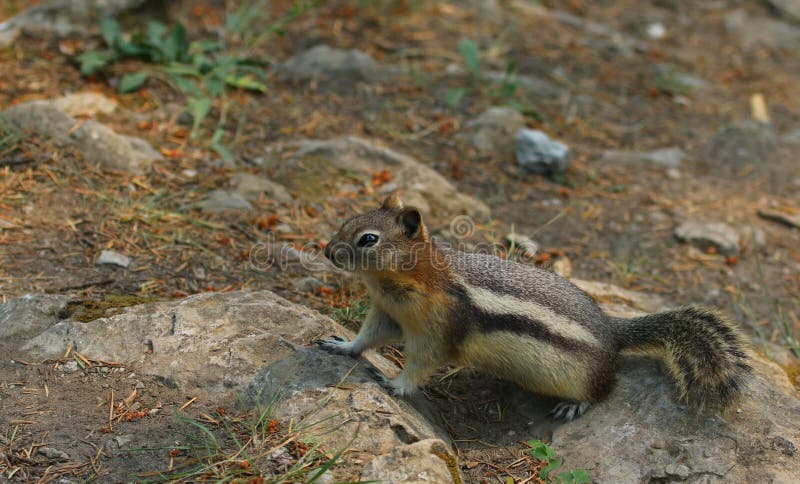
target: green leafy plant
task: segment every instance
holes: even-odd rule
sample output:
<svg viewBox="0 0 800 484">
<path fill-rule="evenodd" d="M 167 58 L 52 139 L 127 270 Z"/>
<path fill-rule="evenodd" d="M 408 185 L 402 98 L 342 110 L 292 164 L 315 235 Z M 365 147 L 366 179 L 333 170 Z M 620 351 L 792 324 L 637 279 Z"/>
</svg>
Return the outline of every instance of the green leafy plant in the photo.
<svg viewBox="0 0 800 484">
<path fill-rule="evenodd" d="M 518 90 L 518 85 L 515 75 L 517 65 L 513 62 L 509 62 L 502 77 L 494 76 L 485 76 L 481 67 L 477 45 L 470 38 L 463 38 L 458 45 L 458 50 L 470 76 L 469 88 L 461 87 L 447 89 L 442 100 L 451 108 L 459 106 L 467 94 L 472 91 L 484 91 L 485 85 L 489 85 L 488 93 L 491 97 L 509 101 L 510 106 L 521 111 L 531 109 L 519 103 L 511 100 Z"/>
<path fill-rule="evenodd" d="M 214 37 L 189 41 L 184 26 L 178 22 L 170 27 L 160 22 L 150 21 L 142 32 L 124 33 L 116 20 L 109 18 L 101 20 L 101 34 L 106 45 L 103 49 L 84 52 L 78 58 L 81 74 L 86 75 L 96 74 L 111 65 L 127 59 L 138 59 L 153 65 L 140 71 L 123 75 L 118 81 L 117 88 L 121 94 L 138 90 L 151 78 L 160 78 L 185 95 L 186 101 L 185 111 L 193 117 L 192 138 L 198 139 L 203 122 L 211 113 L 214 106 L 220 107 L 217 125 L 209 139 L 209 146 L 226 159 L 232 159 L 232 155 L 222 142 L 227 110 L 226 87 L 262 93 L 268 90 L 265 80 L 265 62 L 249 56 L 250 50 L 272 36 L 281 34 L 285 25 L 304 13 L 321 4 L 323 0 L 297 1 L 286 16 L 262 30 L 256 31 L 254 26 L 259 15 L 266 10 L 264 0 L 257 0 L 246 4 L 227 16 L 223 32 Z"/>
<path fill-rule="evenodd" d="M 556 452 L 548 445 L 540 440 L 532 440 L 527 442 L 531 456 L 546 464 L 540 471 L 540 477 L 543 481 L 548 482 L 571 484 L 586 484 L 590 482 L 588 474 L 584 469 L 576 469 L 572 471 L 565 471 L 555 475 L 551 475 L 561 467 L 561 460 L 557 458 Z"/>
</svg>

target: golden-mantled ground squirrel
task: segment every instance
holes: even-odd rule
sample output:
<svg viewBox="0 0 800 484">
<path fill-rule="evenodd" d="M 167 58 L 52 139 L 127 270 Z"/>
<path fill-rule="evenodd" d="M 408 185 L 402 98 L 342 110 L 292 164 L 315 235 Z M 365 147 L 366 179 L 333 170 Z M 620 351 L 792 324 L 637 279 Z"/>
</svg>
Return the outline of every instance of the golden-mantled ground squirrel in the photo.
<svg viewBox="0 0 800 484">
<path fill-rule="evenodd" d="M 622 349 L 660 350 L 678 387 L 681 399 L 694 401 L 701 406 L 727 407 L 740 393 L 751 370 L 741 337 L 731 322 L 716 311 L 694 306 L 630 319 L 608 317 L 586 293 L 553 272 L 488 255 L 462 252 L 437 244 L 430 236 L 418 210 L 404 205 L 396 196 L 389 196 L 380 208 L 348 220 L 326 247 L 325 254 L 337 267 L 356 273 L 365 281 L 372 306 L 356 338 L 349 342 L 333 337 L 316 343 L 332 352 L 356 356 L 365 350 L 396 341 L 405 341 L 405 367 L 397 378 L 380 382 L 395 393 L 404 396 L 417 390 L 435 369 L 447 362 L 470 364 L 534 392 L 566 399 L 553 410 L 554 418 L 570 420 L 584 413 L 592 402 L 604 397 L 614 386 L 617 356 Z"/>
</svg>

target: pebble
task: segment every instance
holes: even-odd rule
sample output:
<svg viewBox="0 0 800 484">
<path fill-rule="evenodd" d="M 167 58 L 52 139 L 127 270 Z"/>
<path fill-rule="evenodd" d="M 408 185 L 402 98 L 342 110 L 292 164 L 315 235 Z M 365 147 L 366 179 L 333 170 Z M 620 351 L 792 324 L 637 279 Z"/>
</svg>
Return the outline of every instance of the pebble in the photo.
<svg viewBox="0 0 800 484">
<path fill-rule="evenodd" d="M 241 210 L 251 211 L 253 208 L 250 202 L 241 195 L 237 193 L 223 190 L 214 190 L 202 201 L 196 204 L 204 213 L 216 213 Z"/>
<path fill-rule="evenodd" d="M 486 152 L 501 151 L 507 146 L 511 146 L 514 135 L 525 126 L 525 121 L 522 115 L 515 109 L 508 107 L 499 107 L 495 106 L 488 109 L 475 118 L 468 121 L 465 126 L 468 130 L 460 137 L 468 139 L 477 149 Z"/>
<path fill-rule="evenodd" d="M 539 174 L 554 174 L 563 173 L 569 165 L 569 149 L 565 144 L 551 139 L 543 132 L 538 130 L 522 129 L 517 134 L 515 139 L 516 145 L 516 156 L 518 164 L 527 170 Z"/>
<path fill-rule="evenodd" d="M 675 236 L 680 240 L 688 242 L 702 250 L 706 250 L 709 246 L 713 246 L 721 253 L 725 255 L 736 255 L 740 252 L 739 235 L 730 225 L 722 222 L 707 222 L 696 220 L 688 220 L 675 229 Z"/>
<path fill-rule="evenodd" d="M 98 265 L 110 264 L 111 265 L 116 265 L 120 267 L 127 268 L 131 263 L 131 258 L 115 251 L 109 250 L 103 250 L 98 258 L 95 263 Z"/>
<path fill-rule="evenodd" d="M 49 459 L 53 459 L 61 461 L 67 461 L 71 458 L 66 452 L 50 447 L 41 447 L 37 449 L 37 453 L 42 455 Z"/>
<path fill-rule="evenodd" d="M 651 38 L 656 40 L 664 38 L 666 34 L 666 28 L 662 23 L 656 22 L 657 23 L 652 23 L 647 26 L 646 31 L 647 35 Z"/>
<path fill-rule="evenodd" d="M 61 368 L 64 373 L 71 373 L 76 371 L 80 368 L 77 362 L 73 360 L 70 360 L 62 365 Z"/>
<path fill-rule="evenodd" d="M 128 444 L 134 439 L 134 435 L 132 434 L 127 434 L 123 435 L 117 436 L 113 438 L 114 442 L 116 443 L 118 448 L 122 448 Z"/>
</svg>

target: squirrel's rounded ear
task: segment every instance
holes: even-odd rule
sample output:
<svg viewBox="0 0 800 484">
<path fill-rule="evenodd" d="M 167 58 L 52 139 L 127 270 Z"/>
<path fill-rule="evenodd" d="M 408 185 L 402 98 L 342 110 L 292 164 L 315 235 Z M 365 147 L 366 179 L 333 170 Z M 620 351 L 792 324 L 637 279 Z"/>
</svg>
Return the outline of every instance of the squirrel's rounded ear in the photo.
<svg viewBox="0 0 800 484">
<path fill-rule="evenodd" d="M 403 209 L 403 203 L 399 197 L 395 194 L 390 194 L 384 201 L 381 208 L 388 209 Z"/>
<path fill-rule="evenodd" d="M 422 218 L 420 212 L 415 208 L 409 207 L 400 214 L 398 218 L 400 224 L 402 225 L 404 232 L 407 237 L 412 238 L 418 235 L 422 226 Z"/>
</svg>

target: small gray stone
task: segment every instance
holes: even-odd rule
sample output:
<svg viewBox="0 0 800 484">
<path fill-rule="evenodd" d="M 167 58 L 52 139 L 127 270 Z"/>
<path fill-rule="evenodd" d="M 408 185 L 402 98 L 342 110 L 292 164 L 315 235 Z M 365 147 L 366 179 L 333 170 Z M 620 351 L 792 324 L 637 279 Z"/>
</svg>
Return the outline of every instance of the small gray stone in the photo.
<svg viewBox="0 0 800 484">
<path fill-rule="evenodd" d="M 73 360 L 70 360 L 62 365 L 61 368 L 64 373 L 72 373 L 78 370 L 79 366 L 77 362 Z"/>
<path fill-rule="evenodd" d="M 244 210 L 249 211 L 253 209 L 251 203 L 238 193 L 222 190 L 214 190 L 202 201 L 196 204 L 204 213 L 217 213 L 229 211 Z"/>
<path fill-rule="evenodd" d="M 506 149 L 511 149 L 514 135 L 525 126 L 524 118 L 516 109 L 505 107 L 491 107 L 477 117 L 465 123 L 466 132 L 459 136 L 463 139 L 467 139 L 478 149 L 486 152 L 493 151 L 502 151 Z"/>
<path fill-rule="evenodd" d="M 135 435 L 131 434 L 126 434 L 124 435 L 115 436 L 113 439 L 119 449 L 123 448 L 133 441 Z"/>
<path fill-rule="evenodd" d="M 361 80 L 377 80 L 384 77 L 390 70 L 378 63 L 371 56 L 358 49 L 346 50 L 331 47 L 327 45 L 318 45 L 306 51 L 296 55 L 283 63 L 279 69 L 290 77 L 299 80 L 343 78 L 349 78 Z"/>
<path fill-rule="evenodd" d="M 97 259 L 95 263 L 98 265 L 102 265 L 106 264 L 115 265 L 126 268 L 131 264 L 131 258 L 115 251 L 109 250 L 103 250 L 100 255 Z"/>
<path fill-rule="evenodd" d="M 285 187 L 266 178 L 260 177 L 249 173 L 241 172 L 233 175 L 229 181 L 234 191 L 249 200 L 257 200 L 262 194 L 268 198 L 271 198 L 279 202 L 288 202 L 293 199 Z"/>
<path fill-rule="evenodd" d="M 540 174 L 550 174 L 563 173 L 569 164 L 569 149 L 565 144 L 551 139 L 544 133 L 538 130 L 522 129 L 516 134 L 516 155 L 518 164 L 529 171 Z"/>
<path fill-rule="evenodd" d="M 66 461 L 70 460 L 70 456 L 65 452 L 55 448 L 49 447 L 40 447 L 37 451 L 38 454 L 40 454 L 49 459 L 52 459 L 60 461 Z"/>
<path fill-rule="evenodd" d="M 669 147 L 647 152 L 634 152 L 614 150 L 607 150 L 602 156 L 601 161 L 608 163 L 610 162 L 628 164 L 637 164 L 648 163 L 669 168 L 680 168 L 686 155 L 684 151 L 676 147 Z"/>
<path fill-rule="evenodd" d="M 684 480 L 688 478 L 690 474 L 690 469 L 686 466 L 682 464 L 670 464 L 665 467 L 665 471 L 666 475 L 672 477 Z"/>
<path fill-rule="evenodd" d="M 719 252 L 725 255 L 736 255 L 740 252 L 739 235 L 735 229 L 726 223 L 720 222 L 705 222 L 697 220 L 690 220 L 685 222 L 675 229 L 675 235 L 678 239 L 692 244 L 703 250 L 711 246 L 715 247 Z"/>
</svg>

